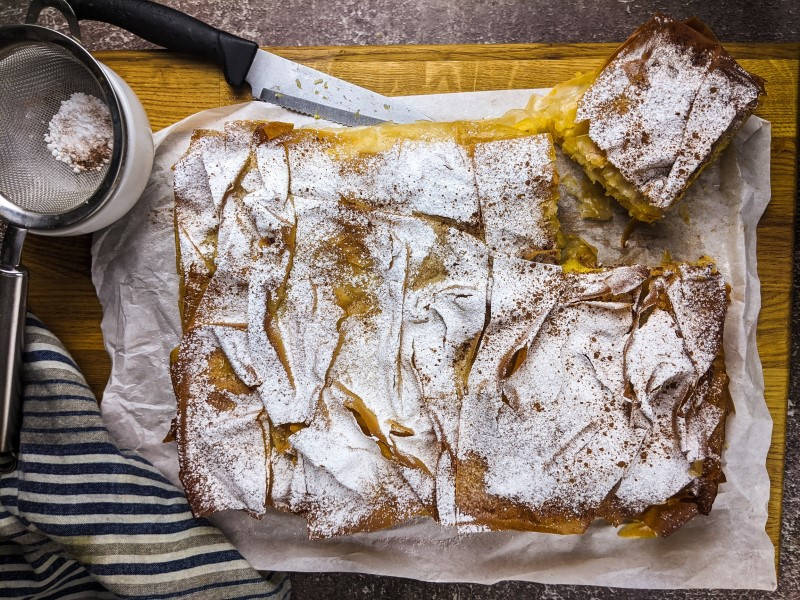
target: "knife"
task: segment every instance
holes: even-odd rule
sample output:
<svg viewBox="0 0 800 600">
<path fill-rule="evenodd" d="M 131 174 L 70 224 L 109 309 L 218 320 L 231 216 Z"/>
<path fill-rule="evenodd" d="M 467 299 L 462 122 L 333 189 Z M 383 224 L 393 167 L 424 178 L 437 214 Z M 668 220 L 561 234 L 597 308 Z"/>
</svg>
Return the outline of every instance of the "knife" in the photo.
<svg viewBox="0 0 800 600">
<path fill-rule="evenodd" d="M 430 119 L 425 115 L 412 109 L 399 100 L 387 97 L 260 49 L 256 43 L 220 30 L 176 10 L 147 0 L 34 0 L 29 7 L 28 22 L 34 22 L 43 7 L 53 6 L 63 11 L 68 21 L 85 19 L 99 21 L 121 27 L 144 39 L 171 50 L 195 55 L 212 61 L 221 67 L 228 83 L 236 88 L 248 82 L 254 98 L 282 106 L 293 111 L 347 125 L 367 125 L 390 121 L 404 123 Z"/>
</svg>

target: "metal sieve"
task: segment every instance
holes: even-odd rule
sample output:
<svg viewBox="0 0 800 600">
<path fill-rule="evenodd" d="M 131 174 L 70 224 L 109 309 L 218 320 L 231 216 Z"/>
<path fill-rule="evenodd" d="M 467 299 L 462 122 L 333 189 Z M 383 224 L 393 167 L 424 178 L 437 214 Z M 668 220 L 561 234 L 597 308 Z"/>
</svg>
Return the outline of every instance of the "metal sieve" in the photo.
<svg viewBox="0 0 800 600">
<path fill-rule="evenodd" d="M 18 447 L 21 406 L 20 372 L 22 341 L 26 308 L 27 273 L 20 263 L 23 242 L 27 229 L 42 233 L 74 232 L 76 226 L 96 215 L 118 188 L 125 161 L 128 135 L 119 100 L 103 67 L 74 39 L 52 30 L 34 25 L 0 26 L 0 217 L 8 223 L 0 252 L 0 470 L 13 468 Z M 113 147 L 110 162 L 99 170 L 76 173 L 66 164 L 53 157 L 45 141 L 49 123 L 64 101 L 77 91 L 97 97 L 108 106 L 113 126 Z"/>
<path fill-rule="evenodd" d="M 109 196 L 121 170 L 126 134 L 118 100 L 99 63 L 75 40 L 52 30 L 34 25 L 0 27 L 0 215 L 10 223 L 28 229 L 53 229 L 69 226 L 85 219 L 98 210 Z M 75 172 L 66 164 L 54 159 L 44 140 L 50 120 L 58 111 L 62 102 L 76 92 L 82 92 L 96 97 L 105 103 L 110 111 L 114 133 L 112 155 L 109 164 L 96 171 Z"/>
</svg>

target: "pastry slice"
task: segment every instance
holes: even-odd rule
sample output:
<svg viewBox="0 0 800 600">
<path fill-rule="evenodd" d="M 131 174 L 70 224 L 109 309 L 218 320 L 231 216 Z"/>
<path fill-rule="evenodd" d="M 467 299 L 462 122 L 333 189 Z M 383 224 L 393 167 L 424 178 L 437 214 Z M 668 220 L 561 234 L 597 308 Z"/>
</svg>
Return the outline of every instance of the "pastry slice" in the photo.
<svg viewBox="0 0 800 600">
<path fill-rule="evenodd" d="M 214 257 L 219 219 L 217 210 L 213 202 L 208 176 L 203 159 L 204 152 L 224 152 L 224 139 L 219 132 L 213 131 L 196 130 L 186 154 L 173 166 L 174 180 L 175 208 L 174 212 L 177 268 L 180 279 L 180 307 L 183 325 L 188 324 L 197 306 L 214 269 Z"/>
<path fill-rule="evenodd" d="M 710 30 L 696 19 L 680 22 L 665 16 L 657 16 L 641 27 L 615 52 L 598 72 L 586 74 L 558 85 L 546 97 L 534 97 L 525 112 L 516 111 L 508 118 L 518 121 L 518 126 L 528 131 L 550 131 L 565 153 L 582 166 L 592 181 L 600 184 L 636 219 L 648 222 L 657 221 L 680 199 L 705 166 L 712 162 L 756 108 L 765 91 L 763 80 L 743 69 L 723 48 Z"/>
<path fill-rule="evenodd" d="M 412 423 L 414 415 L 424 415 L 434 436 L 428 439 L 405 427 L 396 427 L 391 433 L 397 445 L 425 458 L 426 467 L 435 477 L 435 516 L 442 524 L 454 524 L 455 453 L 457 449 L 461 403 L 466 389 L 466 381 L 485 321 L 490 262 L 490 253 L 481 241 L 452 227 L 404 218 L 393 231 L 398 242 L 398 259 L 406 264 L 400 343 L 397 349 L 397 374 L 400 384 L 396 410 L 406 416 L 404 423 Z M 417 450 L 422 443 L 429 447 Z"/>
<path fill-rule="evenodd" d="M 177 442 L 181 481 L 195 516 L 206 516 L 222 510 L 241 509 L 255 516 L 263 515 L 266 506 L 268 482 L 268 448 L 265 441 L 268 430 L 262 403 L 254 389 L 236 375 L 220 340 L 228 334 L 236 335 L 235 329 L 198 326 L 184 335 L 171 371 L 178 404 L 178 412 L 174 429 Z"/>
<path fill-rule="evenodd" d="M 174 218 L 176 241 L 176 263 L 180 281 L 180 304 L 183 327 L 189 326 L 206 288 L 218 266 L 217 253 L 218 231 L 230 197 L 240 202 L 251 191 L 270 200 L 286 198 L 288 193 L 288 175 L 283 148 L 275 140 L 292 129 L 292 124 L 246 121 L 228 122 L 224 131 L 197 130 L 193 133 L 189 147 L 173 168 L 173 181 L 175 200 Z M 252 148 L 255 132 L 263 142 L 258 159 L 253 156 Z M 240 214 L 242 211 L 228 207 L 229 215 Z M 247 262 L 247 256 L 239 256 L 239 270 L 243 261 Z M 276 160 L 285 164 L 282 169 L 272 163 Z M 261 173 L 268 174 L 268 179 L 262 179 Z"/>
<path fill-rule="evenodd" d="M 484 141 L 475 143 L 472 150 L 476 185 L 480 202 L 481 215 L 486 242 L 490 251 L 512 255 L 539 262 L 556 262 L 558 258 L 557 241 L 559 226 L 557 215 L 558 192 L 555 165 L 555 152 L 549 135 L 535 135 L 518 138 Z"/>
<path fill-rule="evenodd" d="M 393 234 L 396 224 L 375 213 L 365 213 L 340 204 L 295 197 L 297 228 L 294 258 L 287 285 L 286 303 L 275 316 L 297 393 L 287 398 L 263 398 L 271 421 L 277 425 L 297 424 L 286 438 L 285 453 L 302 466 L 304 485 L 302 490 L 292 483 L 298 476 L 294 471 L 279 474 L 292 480 L 276 483 L 289 497 L 273 499 L 306 516 L 311 537 L 326 537 L 390 526 L 415 515 L 430 514 L 433 500 L 433 437 L 430 419 L 417 407 L 404 407 L 400 397 L 397 362 L 401 333 L 404 284 L 406 280 L 406 248 L 400 248 Z"/>
<path fill-rule="evenodd" d="M 710 264 L 670 265 L 662 268 L 626 267 L 567 274 L 560 267 L 495 258 L 491 316 L 469 377 L 469 389 L 462 406 L 456 481 L 457 523 L 462 530 L 521 529 L 560 533 L 581 533 L 598 517 L 614 523 L 632 522 L 624 532 L 637 535 L 668 535 L 694 515 L 708 512 L 722 476 L 719 461 L 728 405 L 727 384 L 721 352 L 727 290 L 721 277 Z"/>
</svg>

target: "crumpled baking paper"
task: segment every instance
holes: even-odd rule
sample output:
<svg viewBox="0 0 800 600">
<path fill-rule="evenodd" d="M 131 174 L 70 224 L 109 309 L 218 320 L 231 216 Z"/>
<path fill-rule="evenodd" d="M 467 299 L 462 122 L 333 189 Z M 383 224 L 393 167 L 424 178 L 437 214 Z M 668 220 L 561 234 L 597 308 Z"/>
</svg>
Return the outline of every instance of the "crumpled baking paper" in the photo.
<svg viewBox="0 0 800 600">
<path fill-rule="evenodd" d="M 598 249 L 601 263 L 660 263 L 665 248 L 677 259 L 695 260 L 702 255 L 712 256 L 731 287 L 731 302 L 725 327 L 724 348 L 735 412 L 729 417 L 723 463 L 726 478 L 709 517 L 698 516 L 668 539 L 623 539 L 613 527 L 597 523 L 586 534 L 564 536 L 527 532 L 496 532 L 459 535 L 424 518 L 389 530 L 325 540 L 308 541 L 303 518 L 271 511 L 260 521 L 235 510 L 217 514 L 213 519 L 255 568 L 300 571 L 353 571 L 439 581 L 495 582 L 504 579 L 646 588 L 776 588 L 773 546 L 765 532 L 770 484 L 765 466 L 772 424 L 764 399 L 764 382 L 756 345 L 756 326 L 760 305 L 760 287 L 756 267 L 756 225 L 770 198 L 769 172 L 770 124 L 752 116 L 717 163 L 706 170 L 691 189 L 681 210 L 675 210 L 659 225 L 637 227 L 624 249 L 619 241 L 628 220 L 620 209 L 608 223 L 579 220 L 575 200 L 562 189 L 561 219 L 567 232 L 578 232 Z M 163 442 L 176 408 L 168 371 L 169 353 L 179 343 L 180 329 L 173 224 L 172 166 L 183 153 L 194 128 L 222 128 L 224 121 L 239 119 L 275 119 L 301 124 L 327 125 L 258 101 L 201 112 L 157 133 L 155 165 L 142 198 L 129 215 L 94 237 L 92 275 L 103 309 L 102 332 L 114 365 L 102 402 L 103 418 L 119 445 L 136 450 L 179 486 L 176 444 Z M 492 117 L 525 105 L 534 89 L 409 97 L 407 102 L 437 120 Z"/>
</svg>

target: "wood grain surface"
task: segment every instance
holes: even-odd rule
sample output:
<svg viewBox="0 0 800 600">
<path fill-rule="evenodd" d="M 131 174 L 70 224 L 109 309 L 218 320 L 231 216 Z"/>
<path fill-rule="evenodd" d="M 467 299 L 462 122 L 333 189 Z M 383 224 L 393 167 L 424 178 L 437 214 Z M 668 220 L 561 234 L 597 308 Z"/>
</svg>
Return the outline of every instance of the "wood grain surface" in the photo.
<svg viewBox="0 0 800 600">
<path fill-rule="evenodd" d="M 745 68 L 767 79 L 767 97 L 757 114 L 772 123 L 772 200 L 758 228 L 758 270 L 761 281 L 762 309 L 758 326 L 758 344 L 764 371 L 766 400 L 775 423 L 766 467 L 772 480 L 767 530 L 777 549 L 779 545 L 785 426 L 788 390 L 793 234 L 795 206 L 799 44 L 727 44 L 727 48 Z M 615 48 L 615 44 L 583 44 L 496 45 L 273 48 L 276 53 L 388 95 L 436 93 L 499 89 L 549 87 L 577 73 L 598 67 Z M 24 259 L 31 273 L 30 307 L 62 339 L 81 367 L 95 393 L 100 397 L 110 372 L 110 361 L 103 347 L 100 325 L 101 311 L 90 277 L 90 237 L 46 238 L 32 236 L 26 244 Z M 141 99 L 155 131 L 198 111 L 249 99 L 249 93 L 233 91 L 215 68 L 165 51 L 107 51 L 95 55 L 125 79 Z"/>
</svg>

